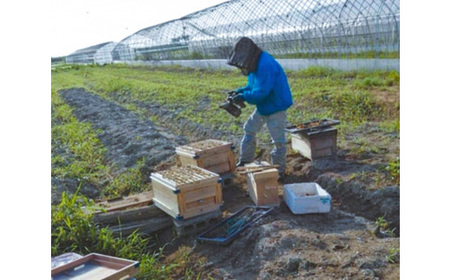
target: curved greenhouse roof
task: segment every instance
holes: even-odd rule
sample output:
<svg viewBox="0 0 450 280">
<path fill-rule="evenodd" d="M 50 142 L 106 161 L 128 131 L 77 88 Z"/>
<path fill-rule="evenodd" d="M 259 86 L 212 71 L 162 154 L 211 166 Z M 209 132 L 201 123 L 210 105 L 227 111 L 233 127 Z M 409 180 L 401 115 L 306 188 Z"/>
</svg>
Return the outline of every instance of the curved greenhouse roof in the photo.
<svg viewBox="0 0 450 280">
<path fill-rule="evenodd" d="M 66 63 L 78 63 L 91 64 L 89 63 L 103 64 L 112 63 L 112 52 L 115 47 L 117 43 L 113 42 L 107 42 L 103 43 L 78 50 L 71 54 L 66 57 Z"/>
<path fill-rule="evenodd" d="M 306 58 L 349 57 L 399 57 L 399 24 L 400 18 L 399 0 L 233 0 L 191 14 L 179 19 L 143 29 L 122 40 L 113 50 L 113 58 L 119 60 L 151 60 L 201 58 L 227 58 L 235 39 L 242 36 L 250 37 L 265 50 L 278 57 Z"/>
</svg>

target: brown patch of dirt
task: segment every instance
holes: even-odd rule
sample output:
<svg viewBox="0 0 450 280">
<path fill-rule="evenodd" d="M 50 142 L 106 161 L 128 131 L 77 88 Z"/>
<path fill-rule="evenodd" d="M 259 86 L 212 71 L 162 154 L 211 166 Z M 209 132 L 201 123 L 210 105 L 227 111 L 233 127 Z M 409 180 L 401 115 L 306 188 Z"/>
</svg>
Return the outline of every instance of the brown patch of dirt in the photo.
<svg viewBox="0 0 450 280">
<path fill-rule="evenodd" d="M 390 118 L 398 117 L 400 113 L 400 92 L 398 88 L 394 91 L 395 90 L 372 90 L 370 91 L 375 97 L 378 103 L 379 102 L 384 107 L 386 111 L 386 115 Z"/>
</svg>

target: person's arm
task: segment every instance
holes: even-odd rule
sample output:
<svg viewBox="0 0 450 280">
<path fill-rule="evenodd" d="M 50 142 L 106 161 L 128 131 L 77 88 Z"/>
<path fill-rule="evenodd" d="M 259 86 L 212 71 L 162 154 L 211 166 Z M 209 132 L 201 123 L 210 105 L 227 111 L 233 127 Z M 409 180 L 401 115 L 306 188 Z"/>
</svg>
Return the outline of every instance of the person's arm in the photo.
<svg viewBox="0 0 450 280">
<path fill-rule="evenodd" d="M 270 92 L 273 87 L 275 80 L 275 74 L 273 70 L 266 66 L 258 70 L 258 75 L 255 75 L 254 79 L 254 83 L 252 89 L 243 92 L 244 97 L 245 101 L 251 104 L 257 104 L 261 102 L 268 96 Z"/>
<path fill-rule="evenodd" d="M 247 82 L 246 86 L 239 88 L 235 91 L 238 93 L 244 93 L 242 92 L 247 91 L 251 90 L 252 86 L 251 85 L 250 79 L 252 78 L 249 76 L 247 78 Z M 249 74 L 252 75 L 254 74 Z"/>
</svg>

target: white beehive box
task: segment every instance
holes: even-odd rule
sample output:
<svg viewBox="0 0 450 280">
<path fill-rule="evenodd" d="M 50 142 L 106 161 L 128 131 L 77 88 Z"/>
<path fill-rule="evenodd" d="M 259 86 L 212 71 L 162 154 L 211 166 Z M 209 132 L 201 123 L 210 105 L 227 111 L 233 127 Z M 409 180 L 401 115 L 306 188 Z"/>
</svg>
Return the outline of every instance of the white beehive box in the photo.
<svg viewBox="0 0 450 280">
<path fill-rule="evenodd" d="M 284 195 L 283 193 L 284 200 L 290 209 L 294 214 L 319 213 L 325 213 L 330 211 L 331 205 L 331 196 L 322 188 L 316 183 L 313 182 L 309 183 L 302 183 L 290 184 L 284 185 Z"/>
</svg>

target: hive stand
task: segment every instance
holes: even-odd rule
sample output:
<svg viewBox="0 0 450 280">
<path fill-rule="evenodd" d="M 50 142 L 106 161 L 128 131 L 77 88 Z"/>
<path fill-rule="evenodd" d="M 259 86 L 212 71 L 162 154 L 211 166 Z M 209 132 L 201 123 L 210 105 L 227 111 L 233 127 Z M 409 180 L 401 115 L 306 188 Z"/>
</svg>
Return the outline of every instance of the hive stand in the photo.
<svg viewBox="0 0 450 280">
<path fill-rule="evenodd" d="M 191 218 L 190 219 L 182 220 L 173 219 L 174 226 L 178 236 L 184 236 L 199 232 L 204 230 L 208 227 L 219 222 L 222 215 L 222 211 L 219 210 Z"/>
</svg>

